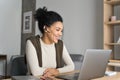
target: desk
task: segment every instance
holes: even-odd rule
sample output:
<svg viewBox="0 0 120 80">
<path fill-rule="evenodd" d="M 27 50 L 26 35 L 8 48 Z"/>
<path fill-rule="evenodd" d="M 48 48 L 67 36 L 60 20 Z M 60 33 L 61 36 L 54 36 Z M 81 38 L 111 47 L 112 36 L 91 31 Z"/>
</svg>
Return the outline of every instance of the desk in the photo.
<svg viewBox="0 0 120 80">
<path fill-rule="evenodd" d="M 117 72 L 117 74 L 113 76 L 105 76 L 100 78 L 94 79 L 91 80 L 120 80 L 120 72 Z"/>
<path fill-rule="evenodd" d="M 117 74 L 113 76 L 105 76 L 100 78 L 94 79 L 91 80 L 120 80 L 120 72 L 117 72 Z M 79 71 L 74 71 L 72 72 L 71 72 L 60 74 L 61 75 L 74 73 L 78 72 Z M 1 79 L 4 80 L 12 80 L 10 78 L 8 79 Z M 60 79 L 52 79 L 55 80 L 62 80 Z M 40 77 L 39 75 L 38 77 Z"/>
<path fill-rule="evenodd" d="M 5 76 L 7 76 L 7 55 L 1 55 L 0 53 L 0 61 L 5 61 Z"/>
<path fill-rule="evenodd" d="M 117 72 L 117 74 L 112 76 L 105 76 L 100 78 L 92 79 L 93 80 L 120 80 L 120 72 Z M 60 74 L 61 75 L 74 73 L 78 73 L 80 71 L 74 71 L 72 72 L 71 72 Z M 59 79 L 58 78 L 58 80 L 59 80 Z"/>
</svg>

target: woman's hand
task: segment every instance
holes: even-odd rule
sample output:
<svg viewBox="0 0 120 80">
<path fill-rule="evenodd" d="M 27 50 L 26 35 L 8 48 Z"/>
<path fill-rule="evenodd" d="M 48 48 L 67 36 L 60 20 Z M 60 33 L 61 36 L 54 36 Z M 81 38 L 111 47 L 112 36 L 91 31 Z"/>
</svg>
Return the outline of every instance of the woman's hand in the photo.
<svg viewBox="0 0 120 80">
<path fill-rule="evenodd" d="M 52 77 L 59 74 L 59 70 L 58 70 L 54 68 L 47 68 L 44 72 L 41 78 L 45 79 L 48 78 L 54 78 Z"/>
<path fill-rule="evenodd" d="M 50 73 L 50 75 L 54 76 L 59 74 L 59 70 L 58 70 L 54 68 L 48 68 L 43 72 L 46 73 Z"/>
</svg>

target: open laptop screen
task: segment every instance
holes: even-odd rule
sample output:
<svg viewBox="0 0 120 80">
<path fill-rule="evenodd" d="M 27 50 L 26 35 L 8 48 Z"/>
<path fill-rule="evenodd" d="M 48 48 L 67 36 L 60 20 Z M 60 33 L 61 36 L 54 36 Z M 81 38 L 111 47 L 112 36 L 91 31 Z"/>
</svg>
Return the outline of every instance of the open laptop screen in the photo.
<svg viewBox="0 0 120 80">
<path fill-rule="evenodd" d="M 60 78 L 68 80 L 87 80 L 100 77 L 104 76 L 108 62 L 111 52 L 111 50 L 96 49 L 87 49 L 85 52 L 85 53 L 82 65 L 80 71 L 80 73 L 78 74 L 62 75 L 58 76 L 58 78 Z"/>
</svg>

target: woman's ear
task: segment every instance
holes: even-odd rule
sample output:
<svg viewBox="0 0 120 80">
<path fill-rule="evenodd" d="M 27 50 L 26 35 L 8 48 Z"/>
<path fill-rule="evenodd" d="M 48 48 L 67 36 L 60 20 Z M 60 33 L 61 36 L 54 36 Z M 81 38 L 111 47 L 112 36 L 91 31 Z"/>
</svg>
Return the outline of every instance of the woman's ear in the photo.
<svg viewBox="0 0 120 80">
<path fill-rule="evenodd" d="M 50 32 L 45 25 L 43 28 L 45 31 L 46 32 L 50 33 Z"/>
</svg>

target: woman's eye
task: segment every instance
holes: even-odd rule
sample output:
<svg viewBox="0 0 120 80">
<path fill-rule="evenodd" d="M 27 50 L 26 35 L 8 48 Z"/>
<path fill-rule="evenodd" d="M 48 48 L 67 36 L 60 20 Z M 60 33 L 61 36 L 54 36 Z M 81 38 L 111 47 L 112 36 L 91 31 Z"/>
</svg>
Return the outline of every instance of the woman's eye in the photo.
<svg viewBox="0 0 120 80">
<path fill-rule="evenodd" d="M 59 29 L 56 29 L 56 31 L 59 31 Z"/>
</svg>

